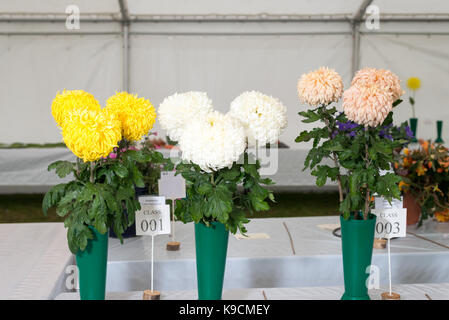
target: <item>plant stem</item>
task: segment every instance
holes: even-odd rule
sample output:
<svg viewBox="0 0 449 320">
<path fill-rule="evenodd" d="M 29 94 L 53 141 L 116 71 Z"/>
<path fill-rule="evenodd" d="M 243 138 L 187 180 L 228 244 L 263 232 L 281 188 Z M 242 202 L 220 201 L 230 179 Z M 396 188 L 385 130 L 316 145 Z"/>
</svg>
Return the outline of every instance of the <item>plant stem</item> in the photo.
<svg viewBox="0 0 449 320">
<path fill-rule="evenodd" d="M 364 216 L 364 220 L 367 220 L 368 218 L 369 209 L 370 205 L 370 189 L 367 185 L 365 199 Z M 365 143 L 365 158 L 366 168 L 368 169 L 370 165 L 371 162 L 369 160 L 369 146 L 368 148 L 369 138 L 368 127 L 366 127 L 366 134 L 367 140 Z"/>
<path fill-rule="evenodd" d="M 332 158 L 335 164 L 335 165 L 338 169 L 337 179 L 339 192 L 339 202 L 342 203 L 344 199 L 343 190 L 341 181 L 340 168 L 337 155 L 335 151 L 333 151 L 332 154 Z M 324 120 L 326 126 L 327 126 L 329 133 L 329 138 L 332 139 L 332 130 L 330 126 L 330 121 L 329 119 L 325 117 Z"/>
<path fill-rule="evenodd" d="M 90 164 L 90 182 L 93 183 L 95 182 L 94 177 L 94 168 L 95 164 L 96 163 L 92 162 Z"/>
</svg>

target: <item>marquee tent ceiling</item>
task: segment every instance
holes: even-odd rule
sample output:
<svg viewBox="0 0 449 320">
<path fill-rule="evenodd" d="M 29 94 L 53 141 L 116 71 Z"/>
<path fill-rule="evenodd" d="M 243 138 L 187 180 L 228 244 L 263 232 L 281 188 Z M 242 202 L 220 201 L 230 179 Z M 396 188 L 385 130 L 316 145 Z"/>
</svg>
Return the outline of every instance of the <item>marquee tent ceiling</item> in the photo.
<svg viewBox="0 0 449 320">
<path fill-rule="evenodd" d="M 79 7 L 84 19 L 105 20 L 120 20 L 124 17 L 136 21 L 181 19 L 206 20 L 245 20 L 249 19 L 264 20 L 276 19 L 291 20 L 346 20 L 350 21 L 358 16 L 359 10 L 370 4 L 377 5 L 380 10 L 381 19 L 395 19 L 407 20 L 414 19 L 437 20 L 449 20 L 449 1 L 435 0 L 316 0 L 248 0 L 244 1 L 236 0 L 221 1 L 218 6 L 216 1 L 204 0 L 189 1 L 183 0 L 148 1 L 144 0 L 47 0 L 36 1 L 31 0 L 0 1 L 0 20 L 31 19 L 53 20 L 51 19 L 65 18 L 65 8 L 69 5 L 75 4 Z M 123 7 L 125 15 L 120 11 Z"/>
</svg>

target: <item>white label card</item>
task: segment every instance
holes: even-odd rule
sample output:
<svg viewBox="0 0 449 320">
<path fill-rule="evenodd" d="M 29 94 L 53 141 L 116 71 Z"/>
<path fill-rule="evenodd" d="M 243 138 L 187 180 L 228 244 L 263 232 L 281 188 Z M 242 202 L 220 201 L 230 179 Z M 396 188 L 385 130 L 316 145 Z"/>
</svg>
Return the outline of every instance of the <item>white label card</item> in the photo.
<svg viewBox="0 0 449 320">
<path fill-rule="evenodd" d="M 139 198 L 138 198 L 141 205 L 141 206 L 148 205 L 162 205 L 166 204 L 165 199 L 165 197 L 161 196 L 154 196 L 150 195 L 148 196 L 139 196 Z"/>
<path fill-rule="evenodd" d="M 396 199 L 393 199 L 390 205 L 389 201 L 383 197 L 375 197 L 375 208 L 379 210 L 382 209 L 388 209 L 395 208 L 402 209 L 403 207 L 403 201 L 402 196 L 400 200 Z"/>
<path fill-rule="evenodd" d="M 159 195 L 164 196 L 168 199 L 180 199 L 186 197 L 186 189 L 185 182 L 184 178 L 180 175 L 175 176 L 175 171 L 161 171 L 161 177 L 158 182 Z"/>
<path fill-rule="evenodd" d="M 387 238 L 402 237 L 406 237 L 406 222 L 407 210 L 403 208 L 397 208 L 377 209 L 377 208 L 371 211 L 377 216 L 375 230 L 375 238 Z"/>
<path fill-rule="evenodd" d="M 147 235 L 151 236 L 170 233 L 170 206 L 164 204 L 162 205 L 142 205 L 141 210 L 136 212 L 135 217 L 136 235 Z"/>
</svg>

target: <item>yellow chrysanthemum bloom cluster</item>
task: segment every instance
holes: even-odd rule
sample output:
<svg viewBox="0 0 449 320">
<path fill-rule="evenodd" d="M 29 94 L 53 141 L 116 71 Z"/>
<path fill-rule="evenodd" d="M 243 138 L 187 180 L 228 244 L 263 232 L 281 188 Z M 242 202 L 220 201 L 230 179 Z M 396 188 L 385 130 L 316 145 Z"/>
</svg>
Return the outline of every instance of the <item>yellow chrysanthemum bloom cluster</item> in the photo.
<svg viewBox="0 0 449 320">
<path fill-rule="evenodd" d="M 138 141 L 151 130 L 155 122 L 156 116 L 156 111 L 150 101 L 144 98 L 138 98 L 137 95 L 130 94 L 126 92 L 117 92 L 116 94 L 108 99 L 106 105 L 106 109 L 109 109 L 116 114 L 121 123 L 123 136 L 130 141 Z"/>
<path fill-rule="evenodd" d="M 412 90 L 414 91 L 418 90 L 421 86 L 421 80 L 419 78 L 415 77 L 412 77 L 407 80 L 407 87 Z"/>
<path fill-rule="evenodd" d="M 84 108 L 70 110 L 65 118 L 62 132 L 64 141 L 68 148 L 78 157 L 82 159 L 86 162 L 91 161 L 95 161 L 103 157 L 107 157 L 113 150 L 121 139 L 121 126 L 120 122 L 114 113 L 112 113 L 105 109 L 101 110 L 88 110 Z"/>
<path fill-rule="evenodd" d="M 65 90 L 61 93 L 58 92 L 55 98 L 52 103 L 51 110 L 52 108 L 52 114 L 55 120 L 59 127 L 63 128 L 64 119 L 72 110 L 82 108 L 89 110 L 100 111 L 101 107 L 98 101 L 94 97 L 93 95 L 82 90 Z"/>
</svg>

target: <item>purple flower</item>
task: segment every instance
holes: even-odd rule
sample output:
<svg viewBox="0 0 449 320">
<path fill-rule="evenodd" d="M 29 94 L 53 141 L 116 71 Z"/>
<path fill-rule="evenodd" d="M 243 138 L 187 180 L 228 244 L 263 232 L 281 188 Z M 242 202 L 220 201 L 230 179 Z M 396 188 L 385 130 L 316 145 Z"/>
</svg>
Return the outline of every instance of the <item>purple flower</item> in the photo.
<svg viewBox="0 0 449 320">
<path fill-rule="evenodd" d="M 414 138 L 414 134 L 413 133 L 409 126 L 406 126 L 405 129 L 405 133 L 406 131 L 407 138 L 412 139 Z"/>
<path fill-rule="evenodd" d="M 344 133 L 349 137 L 355 137 L 357 133 L 354 129 L 358 128 L 360 126 L 356 123 L 351 121 L 345 122 L 336 121 L 336 124 L 339 132 Z M 335 134 L 336 136 L 338 132 L 334 132 L 331 137 L 335 137 Z"/>
</svg>

